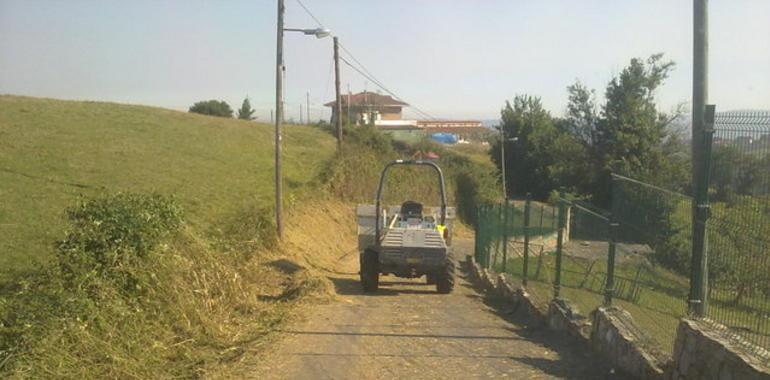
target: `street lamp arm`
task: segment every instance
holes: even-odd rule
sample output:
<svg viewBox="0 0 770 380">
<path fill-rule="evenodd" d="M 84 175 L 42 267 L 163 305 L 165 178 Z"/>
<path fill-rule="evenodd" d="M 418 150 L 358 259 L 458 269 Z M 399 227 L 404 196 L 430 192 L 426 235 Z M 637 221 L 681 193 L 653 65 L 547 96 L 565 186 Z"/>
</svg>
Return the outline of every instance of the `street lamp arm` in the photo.
<svg viewBox="0 0 770 380">
<path fill-rule="evenodd" d="M 315 35 L 318 39 L 323 38 L 328 36 L 332 33 L 329 29 L 323 28 L 308 29 L 296 28 L 283 28 L 283 31 L 300 32 L 306 35 Z"/>
</svg>

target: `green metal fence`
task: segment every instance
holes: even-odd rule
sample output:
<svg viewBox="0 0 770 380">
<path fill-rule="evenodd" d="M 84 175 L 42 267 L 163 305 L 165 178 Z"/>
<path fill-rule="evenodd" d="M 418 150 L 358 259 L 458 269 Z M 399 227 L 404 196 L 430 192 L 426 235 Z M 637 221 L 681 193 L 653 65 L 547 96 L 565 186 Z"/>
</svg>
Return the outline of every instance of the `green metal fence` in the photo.
<svg viewBox="0 0 770 380">
<path fill-rule="evenodd" d="M 475 260 L 485 267 L 503 273 L 509 273 L 526 283 L 528 277 L 535 282 L 533 296 L 544 304 L 551 300 L 553 279 L 554 251 L 556 242 L 557 218 L 557 208 L 551 205 L 527 200 L 525 201 L 510 201 L 505 203 L 481 206 L 478 210 L 476 235 Z"/>
<path fill-rule="evenodd" d="M 770 112 L 726 112 L 717 113 L 714 124 L 710 179 L 709 183 L 710 215 L 707 226 L 708 251 L 708 300 L 704 320 L 712 323 L 734 341 L 749 351 L 762 357 L 770 364 L 770 219 L 770 124 Z"/>
<path fill-rule="evenodd" d="M 691 265 L 693 234 L 693 199 L 688 196 L 620 175 L 613 175 L 611 210 L 603 210 L 588 203 L 561 198 L 556 206 L 527 200 L 482 207 L 478 214 L 476 259 L 485 266 L 510 275 L 526 287 L 536 302 L 546 303 L 557 297 L 566 298 L 586 313 L 601 305 L 617 305 L 630 312 L 639 326 L 648 333 L 659 350 L 665 353 L 672 351 L 679 319 L 687 315 L 693 271 Z M 765 219 L 770 213 L 770 165 L 751 166 L 754 160 L 770 160 L 770 137 L 760 138 L 761 146 L 741 144 L 741 154 L 754 154 L 753 159 L 736 155 L 727 148 L 744 140 L 741 134 L 726 137 L 738 127 L 717 129 L 717 143 L 711 179 L 712 211 L 707 227 L 709 284 L 703 320 L 711 323 L 740 346 L 766 360 L 770 346 L 770 223 Z"/>
<path fill-rule="evenodd" d="M 632 314 L 635 320 L 650 336 L 661 350 L 668 353 L 672 351 L 679 319 L 687 315 L 690 280 L 690 260 L 692 248 L 692 198 L 654 185 L 618 175 L 613 175 L 612 186 L 612 217 L 616 225 L 615 235 L 617 254 L 615 266 L 617 289 L 617 304 Z M 621 284 L 633 290 L 624 293 Z"/>
</svg>

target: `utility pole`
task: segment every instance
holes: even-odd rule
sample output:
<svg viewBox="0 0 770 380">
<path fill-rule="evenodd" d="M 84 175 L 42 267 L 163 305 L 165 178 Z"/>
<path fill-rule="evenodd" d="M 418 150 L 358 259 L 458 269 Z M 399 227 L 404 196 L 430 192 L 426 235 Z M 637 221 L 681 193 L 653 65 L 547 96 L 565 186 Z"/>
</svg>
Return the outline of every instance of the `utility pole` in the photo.
<svg viewBox="0 0 770 380">
<path fill-rule="evenodd" d="M 504 200 L 508 199 L 507 193 L 506 176 L 506 172 L 505 161 L 506 163 L 505 154 L 505 146 L 506 140 L 504 131 L 504 127 L 502 124 L 499 126 L 500 130 L 500 136 L 501 158 L 502 185 L 503 189 Z"/>
<path fill-rule="evenodd" d="M 697 316 L 704 316 L 707 308 L 706 301 L 708 278 L 708 273 L 706 221 L 708 217 L 707 175 L 703 169 L 708 165 L 705 161 L 708 157 L 704 154 L 706 105 L 708 96 L 708 0 L 693 0 L 693 83 L 692 106 L 692 165 L 693 191 L 695 197 L 693 201 L 693 239 L 691 261 L 692 272 L 689 299 L 689 311 Z"/>
<path fill-rule="evenodd" d="M 340 76 L 339 63 L 339 50 L 338 37 L 334 35 L 333 40 L 334 50 L 335 80 L 335 87 L 336 95 L 335 108 L 336 116 L 335 120 L 337 137 L 337 149 L 338 153 L 342 153 L 342 131 L 341 108 Z"/>
<path fill-rule="evenodd" d="M 281 130 L 283 118 L 283 104 L 282 100 L 283 96 L 283 47 L 284 19 L 284 0 L 277 0 L 277 35 L 276 78 L 276 106 L 275 129 L 275 208 L 275 214 L 276 230 L 278 238 L 281 239 L 283 235 L 282 213 L 281 154 Z"/>
<path fill-rule="evenodd" d="M 348 82 L 347 87 L 347 101 L 346 105 L 347 109 L 347 123 L 350 124 L 351 122 L 351 114 L 350 110 L 351 104 L 350 105 L 351 98 L 351 94 L 350 85 Z"/>
<path fill-rule="evenodd" d="M 279 239 L 283 238 L 282 207 L 282 187 L 281 164 L 281 128 L 284 121 L 283 94 L 283 83 L 285 71 L 283 59 L 283 43 L 284 31 L 300 32 L 306 35 L 313 35 L 317 38 L 323 38 L 329 35 L 330 31 L 324 28 L 308 29 L 284 28 L 284 15 L 285 9 L 284 0 L 277 0 L 277 24 L 276 65 L 276 104 L 275 127 L 275 209 L 276 231 Z"/>
<path fill-rule="evenodd" d="M 310 95 L 309 90 L 306 95 L 306 111 L 307 115 L 306 119 L 308 124 L 311 124 L 310 119 Z"/>
<path fill-rule="evenodd" d="M 271 125 L 274 121 L 273 108 L 272 110 L 271 108 L 270 113 L 270 119 Z"/>
</svg>

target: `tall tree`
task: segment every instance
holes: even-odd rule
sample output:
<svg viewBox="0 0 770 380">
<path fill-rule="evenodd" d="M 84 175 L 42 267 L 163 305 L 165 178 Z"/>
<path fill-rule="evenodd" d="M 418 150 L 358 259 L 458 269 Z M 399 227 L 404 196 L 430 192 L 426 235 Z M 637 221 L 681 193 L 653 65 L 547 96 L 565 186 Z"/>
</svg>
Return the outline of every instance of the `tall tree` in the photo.
<svg viewBox="0 0 770 380">
<path fill-rule="evenodd" d="M 507 191 L 509 196 L 515 195 L 520 196 L 529 192 L 538 198 L 546 198 L 554 186 L 549 166 L 553 163 L 553 144 L 557 137 L 557 131 L 551 116 L 542 106 L 540 98 L 527 95 L 516 95 L 512 102 L 506 102 L 501 112 L 501 127 L 504 132 L 504 138 L 495 142 L 490 150 L 492 160 L 501 168 L 501 143 L 505 144 L 505 158 Z"/>
<path fill-rule="evenodd" d="M 602 107 L 602 119 L 596 125 L 595 157 L 600 171 L 593 193 L 598 203 L 605 205 L 609 204 L 610 172 L 614 170 L 638 178 L 659 184 L 663 174 L 662 170 L 667 164 L 663 148 L 669 135 L 667 127 L 672 119 L 666 115 L 658 112 L 655 102 L 655 91 L 668 76 L 675 64 L 670 61 L 663 61 L 663 54 L 654 54 L 645 61 L 635 57 L 608 85 L 605 92 L 606 103 Z"/>
<path fill-rule="evenodd" d="M 239 119 L 246 120 L 254 120 L 255 118 L 253 115 L 255 111 L 255 110 L 251 108 L 250 102 L 248 97 L 246 97 L 243 101 L 242 105 L 238 112 L 237 118 Z"/>
<path fill-rule="evenodd" d="M 595 91 L 588 88 L 579 81 L 567 87 L 568 93 L 568 101 L 565 128 L 567 132 L 573 136 L 586 147 L 595 147 L 597 140 L 597 127 L 599 120 L 595 98 Z"/>
</svg>

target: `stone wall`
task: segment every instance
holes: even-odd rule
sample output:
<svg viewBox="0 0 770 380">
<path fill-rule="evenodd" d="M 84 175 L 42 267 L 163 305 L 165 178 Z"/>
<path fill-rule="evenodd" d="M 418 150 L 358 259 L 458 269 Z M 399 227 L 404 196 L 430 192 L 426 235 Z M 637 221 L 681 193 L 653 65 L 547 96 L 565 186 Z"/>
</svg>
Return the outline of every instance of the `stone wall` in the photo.
<svg viewBox="0 0 770 380">
<path fill-rule="evenodd" d="M 549 304 L 549 308 L 547 316 L 548 320 L 548 327 L 554 330 L 566 332 L 571 337 L 580 341 L 587 341 L 590 335 L 591 327 L 591 323 L 579 310 L 575 305 L 571 304 L 568 300 L 559 298 L 554 300 Z"/>
<path fill-rule="evenodd" d="M 623 309 L 612 307 L 600 307 L 592 313 L 592 320 L 590 336 L 590 342 L 593 349 L 601 354 L 615 366 L 642 379 L 663 379 L 664 371 L 664 361 L 651 353 L 650 340 L 641 330 L 636 327 L 630 314 Z"/>
<path fill-rule="evenodd" d="M 663 372 L 653 357 L 634 344 L 639 340 L 631 339 L 627 329 L 616 325 L 634 324 L 629 316 L 621 323 L 618 317 L 602 317 L 598 319 L 594 316 L 594 322 L 582 315 L 578 309 L 568 301 L 563 299 L 552 300 L 545 309 L 541 304 L 534 302 L 528 293 L 524 288 L 512 285 L 508 278 L 483 268 L 474 261 L 473 256 L 468 256 L 468 269 L 473 280 L 487 291 L 505 299 L 513 305 L 514 309 L 524 314 L 530 321 L 530 325 L 541 326 L 563 332 L 580 343 L 591 345 L 618 367 L 619 371 L 641 379 L 655 379 L 662 378 Z M 607 339 L 594 341 L 597 325 L 601 329 L 603 336 Z"/>
<path fill-rule="evenodd" d="M 743 353 L 741 347 L 736 346 L 732 341 L 721 336 L 714 328 L 700 322 L 684 318 L 679 325 L 674 347 L 673 362 L 667 374 L 667 379 L 677 380 L 684 379 L 747 380 L 770 379 L 770 369 L 756 358 Z"/>
</svg>

